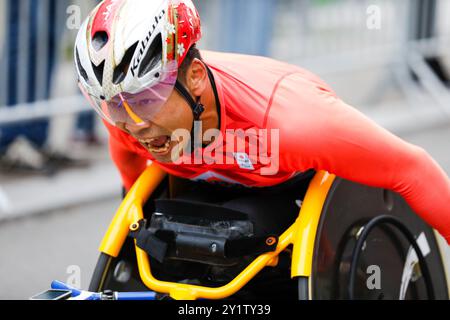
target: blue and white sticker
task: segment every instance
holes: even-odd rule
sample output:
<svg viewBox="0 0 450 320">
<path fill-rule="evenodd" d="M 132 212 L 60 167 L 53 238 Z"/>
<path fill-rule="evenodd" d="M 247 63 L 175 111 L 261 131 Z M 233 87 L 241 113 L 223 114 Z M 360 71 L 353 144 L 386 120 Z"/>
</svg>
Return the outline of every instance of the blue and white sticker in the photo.
<svg viewBox="0 0 450 320">
<path fill-rule="evenodd" d="M 234 153 L 234 157 L 236 160 L 238 165 L 241 169 L 250 170 L 255 170 L 255 169 L 249 157 L 246 153 Z"/>
</svg>

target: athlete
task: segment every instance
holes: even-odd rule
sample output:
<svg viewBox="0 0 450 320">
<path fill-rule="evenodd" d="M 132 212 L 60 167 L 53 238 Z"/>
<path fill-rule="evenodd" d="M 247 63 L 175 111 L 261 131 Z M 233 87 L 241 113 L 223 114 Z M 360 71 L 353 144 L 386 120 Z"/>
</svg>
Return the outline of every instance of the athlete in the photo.
<svg viewBox="0 0 450 320">
<path fill-rule="evenodd" d="M 260 188 L 280 185 L 310 170 L 323 170 L 348 180 L 373 187 L 389 189 L 399 193 L 417 214 L 450 241 L 450 180 L 444 171 L 424 149 L 406 142 L 385 130 L 339 98 L 331 88 L 315 75 L 296 66 L 261 57 L 199 51 L 196 44 L 201 38 L 201 25 L 199 16 L 191 0 L 106 0 L 96 7 L 81 28 L 76 41 L 75 58 L 81 91 L 101 116 L 110 133 L 110 145 L 112 157 L 120 172 L 126 189 L 130 188 L 151 161 L 172 175 L 190 180 L 243 186 L 247 188 Z"/>
</svg>

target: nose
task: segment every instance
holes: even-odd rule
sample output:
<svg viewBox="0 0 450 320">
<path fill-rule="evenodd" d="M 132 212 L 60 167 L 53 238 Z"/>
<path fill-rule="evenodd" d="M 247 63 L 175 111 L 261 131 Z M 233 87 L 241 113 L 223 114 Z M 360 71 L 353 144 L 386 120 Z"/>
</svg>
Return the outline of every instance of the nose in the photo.
<svg viewBox="0 0 450 320">
<path fill-rule="evenodd" d="M 132 135 L 135 137 L 139 138 L 144 135 L 147 130 L 151 128 L 151 123 L 147 122 L 140 124 L 130 124 L 126 123 L 124 126 L 126 130 L 127 131 Z"/>
</svg>

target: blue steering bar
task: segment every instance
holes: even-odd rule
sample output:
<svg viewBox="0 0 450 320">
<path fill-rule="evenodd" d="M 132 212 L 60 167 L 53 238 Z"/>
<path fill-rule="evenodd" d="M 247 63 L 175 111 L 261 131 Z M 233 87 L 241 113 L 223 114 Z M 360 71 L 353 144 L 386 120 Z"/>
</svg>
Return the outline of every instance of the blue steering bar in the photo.
<svg viewBox="0 0 450 320">
<path fill-rule="evenodd" d="M 97 293 L 79 290 L 59 281 L 53 281 L 50 288 L 57 290 L 64 290 L 71 291 L 71 298 L 68 300 L 117 300 L 126 301 L 135 300 L 133 301 L 142 300 L 156 300 L 156 293 L 151 291 L 145 292 L 125 292 Z"/>
</svg>

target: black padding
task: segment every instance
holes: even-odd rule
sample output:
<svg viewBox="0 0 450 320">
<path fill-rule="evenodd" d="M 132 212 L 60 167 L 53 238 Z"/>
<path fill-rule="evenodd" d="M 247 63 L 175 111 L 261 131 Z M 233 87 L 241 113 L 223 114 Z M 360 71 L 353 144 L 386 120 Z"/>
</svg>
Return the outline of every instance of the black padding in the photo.
<svg viewBox="0 0 450 320">
<path fill-rule="evenodd" d="M 248 256 L 253 255 L 257 255 L 269 252 L 272 252 L 276 250 L 278 243 L 278 239 L 276 235 L 270 236 L 271 235 L 263 237 L 253 237 L 236 239 L 232 240 L 228 240 L 225 247 L 225 256 L 228 258 L 234 258 Z M 266 242 L 269 237 L 277 239 L 273 244 L 269 245 Z"/>
<path fill-rule="evenodd" d="M 167 252 L 168 246 L 166 242 L 161 240 L 155 236 L 152 232 L 148 231 L 145 227 L 146 222 L 143 220 L 139 222 L 140 227 L 137 231 L 130 234 L 136 241 L 137 246 L 159 262 L 161 263 L 163 262 Z"/>
<path fill-rule="evenodd" d="M 173 199 L 169 200 L 161 199 L 155 201 L 156 212 L 168 215 L 183 216 L 188 216 L 198 218 L 204 218 L 209 220 L 226 221 L 239 221 L 248 220 L 248 216 L 244 213 L 240 211 L 214 204 L 194 201 Z"/>
</svg>

